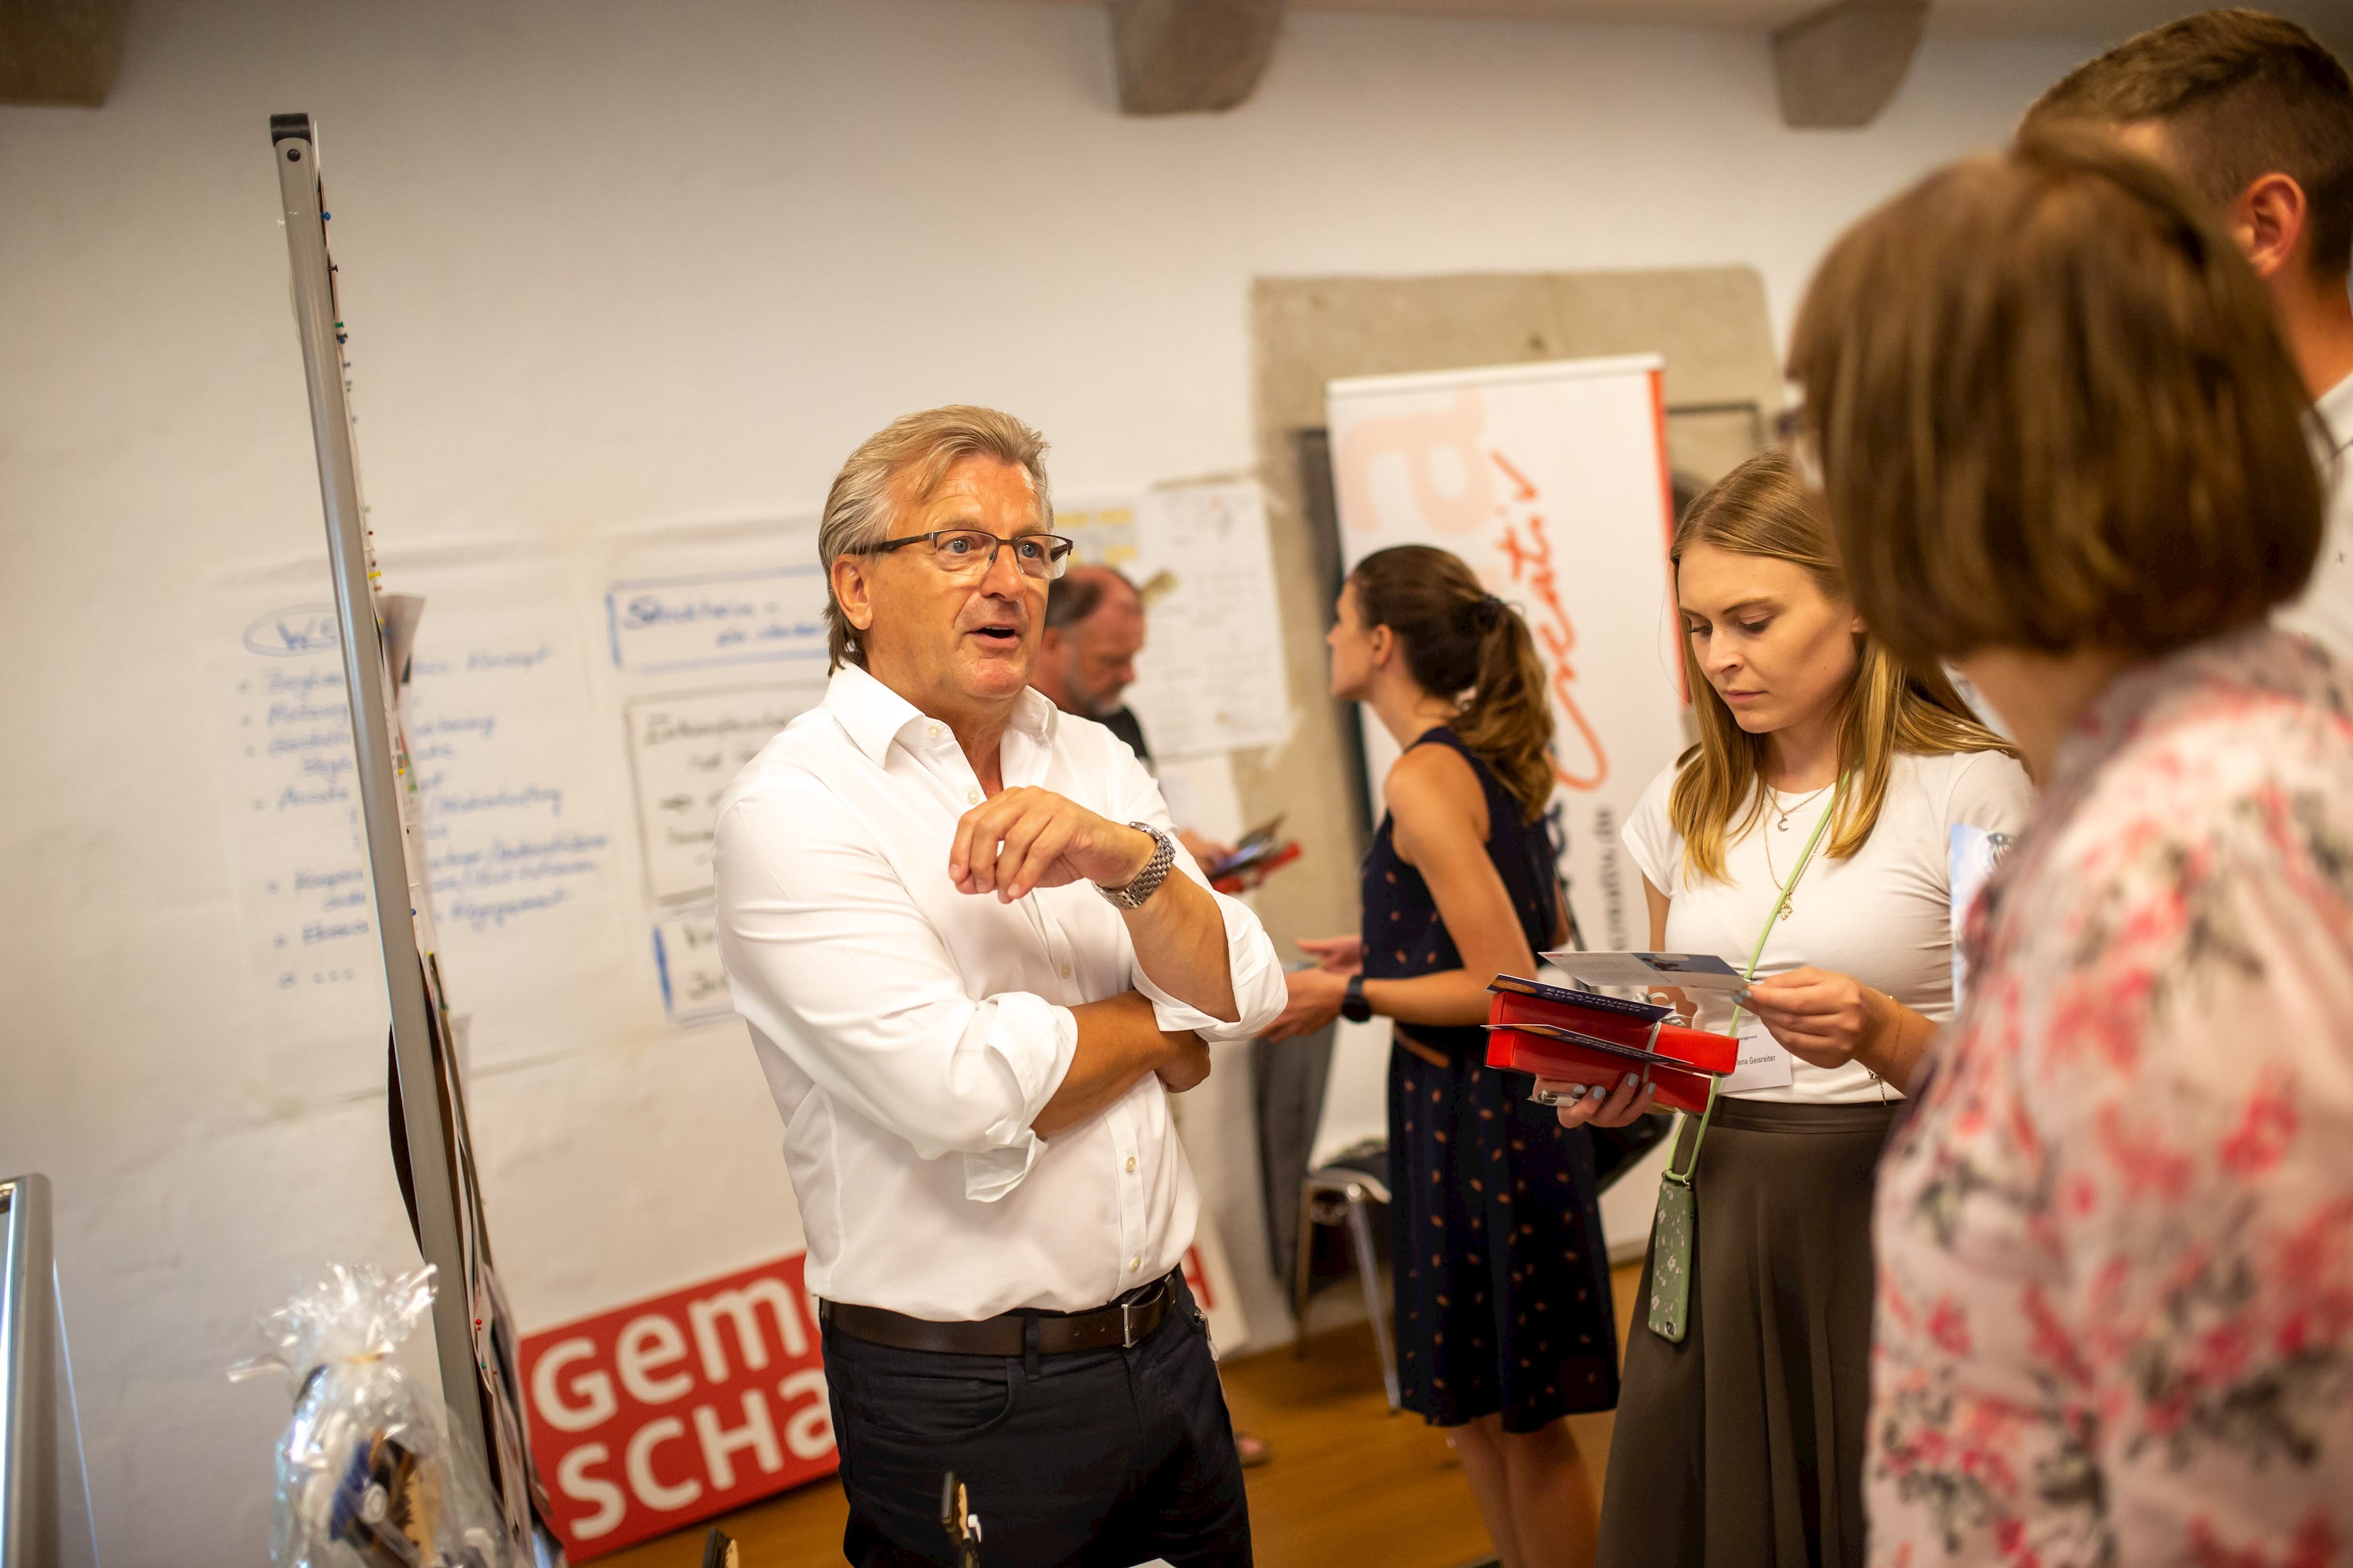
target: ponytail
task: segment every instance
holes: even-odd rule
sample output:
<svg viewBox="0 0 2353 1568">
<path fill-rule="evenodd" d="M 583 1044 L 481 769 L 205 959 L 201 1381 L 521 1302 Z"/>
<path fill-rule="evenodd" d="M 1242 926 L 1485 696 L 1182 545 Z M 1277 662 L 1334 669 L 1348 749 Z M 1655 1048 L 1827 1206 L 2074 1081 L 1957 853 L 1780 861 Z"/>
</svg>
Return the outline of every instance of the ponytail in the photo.
<svg viewBox="0 0 2353 1568">
<path fill-rule="evenodd" d="M 1530 822 L 1541 816 L 1556 785 L 1551 747 L 1554 730 L 1546 675 L 1527 625 L 1514 610 L 1491 596 L 1484 602 L 1493 607 L 1491 623 L 1481 636 L 1477 684 L 1454 729 L 1468 747 L 1486 760 L 1522 805 Z"/>
<path fill-rule="evenodd" d="M 1556 784 L 1551 749 L 1554 729 L 1546 672 L 1525 619 L 1513 608 L 1487 592 L 1460 557 L 1433 547 L 1409 544 L 1378 551 L 1359 563 L 1350 576 L 1365 626 L 1389 626 L 1402 645 L 1409 673 L 1424 690 L 1461 703 L 1451 725 L 1460 741 L 1495 772 L 1532 823 L 1541 817 Z"/>
</svg>

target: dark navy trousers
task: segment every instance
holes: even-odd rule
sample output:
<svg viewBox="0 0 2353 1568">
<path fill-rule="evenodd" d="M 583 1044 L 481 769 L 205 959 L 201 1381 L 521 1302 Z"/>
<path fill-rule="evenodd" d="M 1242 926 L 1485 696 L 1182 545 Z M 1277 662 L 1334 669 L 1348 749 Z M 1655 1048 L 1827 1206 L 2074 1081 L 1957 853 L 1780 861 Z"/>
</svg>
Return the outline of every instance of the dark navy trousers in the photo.
<svg viewBox="0 0 2353 1568">
<path fill-rule="evenodd" d="M 1247 1568 L 1252 1562 L 1244 1484 L 1203 1315 L 1179 1279 L 1176 1305 L 1151 1336 L 1133 1348 L 1025 1358 L 950 1354 L 883 1347 L 826 1327 L 823 1348 L 842 1482 L 851 1508 L 843 1552 L 857 1568 L 906 1568 L 951 1561 L 939 1518 L 943 1475 L 952 1468 L 967 1488 L 971 1510 L 981 1521 L 980 1560 L 986 1568 L 1127 1568 L 1160 1556 L 1177 1568 Z"/>
</svg>

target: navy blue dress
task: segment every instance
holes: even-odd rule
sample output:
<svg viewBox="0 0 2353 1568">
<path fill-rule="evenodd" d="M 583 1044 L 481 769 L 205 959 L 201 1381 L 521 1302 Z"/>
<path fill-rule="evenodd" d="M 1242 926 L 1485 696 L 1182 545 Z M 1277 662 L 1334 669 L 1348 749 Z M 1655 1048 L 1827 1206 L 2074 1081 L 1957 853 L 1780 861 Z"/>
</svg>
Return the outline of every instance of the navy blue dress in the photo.
<svg viewBox="0 0 2353 1568">
<path fill-rule="evenodd" d="M 1589 1132 L 1561 1129 L 1553 1110 L 1526 1101 L 1527 1084 L 1484 1067 L 1485 1034 L 1478 1028 L 1397 1025 L 1398 1032 L 1446 1058 L 1440 1067 L 1400 1046 L 1393 1048 L 1388 1086 L 1395 1309 L 1402 1404 L 1436 1426 L 1453 1426 L 1499 1412 L 1505 1431 L 1534 1432 L 1567 1414 L 1614 1408 L 1619 1394 L 1614 1317 Z M 1363 867 L 1364 971 L 1368 979 L 1407 978 L 1462 967 L 1422 875 L 1396 854 L 1392 820 L 1385 815 Z M 1468 762 L 1484 790 L 1491 826 L 1486 849 L 1511 898 L 1532 951 L 1556 945 L 1556 914 L 1554 852 L 1543 823 L 1527 824 L 1518 801 L 1449 728 L 1438 727 L 1414 743 L 1448 745 Z"/>
</svg>

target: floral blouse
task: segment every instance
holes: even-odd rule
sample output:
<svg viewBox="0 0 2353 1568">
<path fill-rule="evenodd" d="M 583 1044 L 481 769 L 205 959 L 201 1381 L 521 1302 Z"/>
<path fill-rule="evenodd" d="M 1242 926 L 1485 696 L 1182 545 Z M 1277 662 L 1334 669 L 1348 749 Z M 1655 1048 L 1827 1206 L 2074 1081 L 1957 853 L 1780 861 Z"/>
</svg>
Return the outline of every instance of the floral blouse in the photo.
<svg viewBox="0 0 2353 1568">
<path fill-rule="evenodd" d="M 2047 1568 L 2307 1568 L 2353 1563 L 2353 672 L 2305 638 L 2263 629 L 2204 645 L 2126 675 L 2062 747 L 2042 808 L 1968 919 L 1969 997 L 1882 1168 L 1873 1222 L 1880 1274 L 1867 1474 L 1872 1561 L 1884 1568 L 1997 1563 Z"/>
</svg>

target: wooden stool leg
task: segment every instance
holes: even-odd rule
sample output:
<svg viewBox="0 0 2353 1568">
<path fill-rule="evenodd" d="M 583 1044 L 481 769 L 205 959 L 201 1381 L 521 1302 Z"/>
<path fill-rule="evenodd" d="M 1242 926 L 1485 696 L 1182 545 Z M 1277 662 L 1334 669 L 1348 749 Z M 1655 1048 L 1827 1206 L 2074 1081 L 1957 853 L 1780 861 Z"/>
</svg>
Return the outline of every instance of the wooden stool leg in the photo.
<svg viewBox="0 0 2353 1568">
<path fill-rule="evenodd" d="M 1303 1360 L 1306 1357 L 1305 1319 L 1311 1283 L 1311 1268 L 1314 1243 L 1315 1188 L 1312 1179 L 1303 1183 L 1294 1263 L 1293 1304 L 1296 1331 L 1293 1342 L 1294 1359 Z"/>
</svg>

